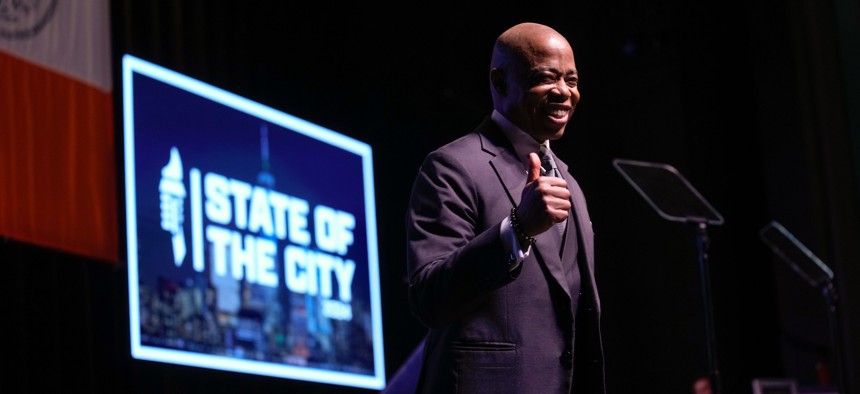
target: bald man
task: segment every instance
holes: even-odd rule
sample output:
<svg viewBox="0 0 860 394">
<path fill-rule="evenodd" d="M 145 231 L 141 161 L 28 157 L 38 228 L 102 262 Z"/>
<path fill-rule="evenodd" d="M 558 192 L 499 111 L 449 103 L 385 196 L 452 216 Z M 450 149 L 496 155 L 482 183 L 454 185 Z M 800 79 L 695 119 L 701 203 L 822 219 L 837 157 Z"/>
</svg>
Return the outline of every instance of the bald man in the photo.
<svg viewBox="0 0 860 394">
<path fill-rule="evenodd" d="M 417 393 L 605 393 L 599 299 L 594 276 L 593 232 L 583 192 L 564 164 L 548 145 L 563 136 L 580 97 L 574 53 L 568 41 L 558 31 L 541 24 L 521 23 L 502 33 L 494 44 L 489 76 L 494 111 L 474 131 L 431 152 L 425 159 L 414 182 L 406 218 L 409 301 L 413 313 L 428 329 Z"/>
</svg>

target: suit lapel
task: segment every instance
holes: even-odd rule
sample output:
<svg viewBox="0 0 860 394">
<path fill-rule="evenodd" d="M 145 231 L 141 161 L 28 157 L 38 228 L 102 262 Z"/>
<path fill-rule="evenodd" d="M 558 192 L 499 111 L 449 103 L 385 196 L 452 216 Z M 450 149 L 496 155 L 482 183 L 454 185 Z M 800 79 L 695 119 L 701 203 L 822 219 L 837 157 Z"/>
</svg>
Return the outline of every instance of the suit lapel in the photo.
<svg viewBox="0 0 860 394">
<path fill-rule="evenodd" d="M 579 241 L 582 234 L 580 226 L 581 220 L 578 216 L 582 209 L 578 209 L 577 193 L 578 187 L 568 172 L 568 166 L 556 157 L 554 159 L 561 175 L 568 184 L 568 188 L 571 192 L 571 215 L 567 218 L 566 229 L 564 236 L 564 246 L 562 260 L 564 264 L 572 263 L 575 258 L 574 253 L 579 253 L 582 245 Z"/>
<path fill-rule="evenodd" d="M 518 206 L 527 175 L 527 173 L 519 162 L 513 147 L 511 143 L 491 120 L 487 118 L 478 129 L 482 138 L 482 150 L 489 155 L 489 164 L 502 184 L 509 200 L 513 206 Z"/>
<path fill-rule="evenodd" d="M 591 240 L 593 237 L 591 225 L 591 220 L 586 208 L 584 194 L 576 181 L 569 172 L 567 164 L 559 160 L 556 160 L 557 165 L 561 171 L 568 185 L 571 195 L 571 199 L 573 214 L 568 220 L 568 226 L 575 226 L 576 232 L 567 231 L 567 246 L 572 242 L 578 242 L 579 255 L 586 260 L 579 264 L 580 270 L 580 274 L 583 279 L 583 287 L 587 276 L 590 283 L 594 283 L 595 279 L 593 270 L 594 252 Z M 590 286 L 594 294 L 598 310 L 600 309 L 599 300 L 596 293 L 596 286 Z M 572 249 L 566 246 L 563 261 L 574 258 L 567 253 Z"/>
</svg>

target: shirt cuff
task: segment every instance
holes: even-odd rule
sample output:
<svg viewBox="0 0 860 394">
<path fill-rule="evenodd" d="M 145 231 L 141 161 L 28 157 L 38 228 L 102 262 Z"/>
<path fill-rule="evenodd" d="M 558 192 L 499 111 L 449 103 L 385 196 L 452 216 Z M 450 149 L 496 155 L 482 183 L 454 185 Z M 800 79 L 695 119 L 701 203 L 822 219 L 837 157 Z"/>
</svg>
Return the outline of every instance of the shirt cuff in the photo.
<svg viewBox="0 0 860 394">
<path fill-rule="evenodd" d="M 515 270 L 525 258 L 529 256 L 531 247 L 529 244 L 524 250 L 521 246 L 519 240 L 511 225 L 511 217 L 507 216 L 503 220 L 500 227 L 500 236 L 506 252 L 508 270 L 511 271 Z"/>
</svg>

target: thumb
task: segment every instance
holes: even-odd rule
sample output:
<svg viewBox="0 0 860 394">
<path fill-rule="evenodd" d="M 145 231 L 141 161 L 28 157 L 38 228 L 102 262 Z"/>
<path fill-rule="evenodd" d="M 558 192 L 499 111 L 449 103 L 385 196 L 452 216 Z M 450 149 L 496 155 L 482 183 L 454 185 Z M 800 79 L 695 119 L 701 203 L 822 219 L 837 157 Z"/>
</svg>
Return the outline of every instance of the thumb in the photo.
<svg viewBox="0 0 860 394">
<path fill-rule="evenodd" d="M 536 153 L 533 152 L 529 154 L 530 164 L 529 168 L 528 175 L 527 183 L 531 183 L 539 178 L 541 171 L 541 165 L 539 157 Z"/>
</svg>

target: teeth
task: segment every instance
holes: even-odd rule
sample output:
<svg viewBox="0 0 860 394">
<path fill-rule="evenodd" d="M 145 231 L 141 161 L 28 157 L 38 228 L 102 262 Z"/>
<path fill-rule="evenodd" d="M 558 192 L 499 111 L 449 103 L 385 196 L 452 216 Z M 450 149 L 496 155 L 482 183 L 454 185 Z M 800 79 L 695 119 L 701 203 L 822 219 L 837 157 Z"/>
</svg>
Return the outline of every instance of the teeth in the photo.
<svg viewBox="0 0 860 394">
<path fill-rule="evenodd" d="M 562 117 L 568 114 L 568 111 L 564 109 L 554 109 L 547 111 L 548 115 L 555 117 Z"/>
</svg>

